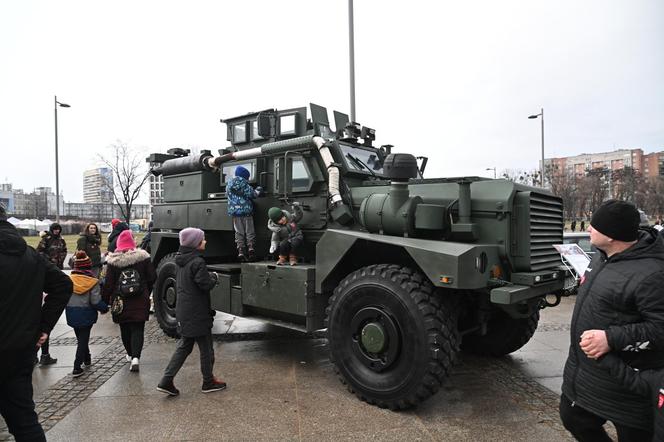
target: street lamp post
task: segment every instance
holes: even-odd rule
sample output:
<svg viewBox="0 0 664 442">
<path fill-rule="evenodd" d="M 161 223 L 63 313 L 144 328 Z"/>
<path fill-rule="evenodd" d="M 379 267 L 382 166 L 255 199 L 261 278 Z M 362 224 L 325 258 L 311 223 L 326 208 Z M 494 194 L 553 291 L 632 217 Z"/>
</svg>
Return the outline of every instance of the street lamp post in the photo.
<svg viewBox="0 0 664 442">
<path fill-rule="evenodd" d="M 58 107 L 69 108 L 70 105 L 63 103 L 57 101 L 57 96 L 54 96 L 54 104 L 55 126 L 55 164 L 56 186 L 56 221 L 58 224 L 60 220 L 59 207 L 59 169 L 58 146 L 58 121 L 57 117 L 58 113 Z"/>
<path fill-rule="evenodd" d="M 544 112 L 542 107 L 540 114 L 531 115 L 527 118 L 531 119 L 535 119 L 539 117 L 541 120 L 541 165 L 540 170 L 542 187 L 544 188 L 545 184 L 544 165 Z"/>
<path fill-rule="evenodd" d="M 353 0 L 349 0 L 348 3 L 349 31 L 349 56 L 350 78 L 350 119 L 353 123 L 356 121 L 355 106 L 355 84 L 354 41 L 354 13 Z M 340 128 L 336 128 L 338 131 Z"/>
<path fill-rule="evenodd" d="M 485 169 L 488 170 L 486 171 L 493 170 L 494 174 L 494 179 L 498 178 L 497 177 L 496 172 L 496 167 L 490 167 Z"/>
</svg>

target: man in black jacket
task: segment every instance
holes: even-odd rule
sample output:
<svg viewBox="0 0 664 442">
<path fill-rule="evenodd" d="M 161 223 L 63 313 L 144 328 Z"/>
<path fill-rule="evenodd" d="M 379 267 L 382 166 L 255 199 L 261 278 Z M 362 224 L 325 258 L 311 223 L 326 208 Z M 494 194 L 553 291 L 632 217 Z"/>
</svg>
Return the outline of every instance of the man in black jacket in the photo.
<svg viewBox="0 0 664 442">
<path fill-rule="evenodd" d="M 622 201 L 608 200 L 594 212 L 589 229 L 592 244 L 599 249 L 582 278 L 571 323 L 571 345 L 564 371 L 560 412 L 563 423 L 576 439 L 582 441 L 611 441 L 602 426 L 607 421 L 614 423 L 620 442 L 652 440 L 653 428 L 651 406 L 648 399 L 625 387 L 598 365 L 597 360 L 610 351 L 634 369 L 664 368 L 664 239 L 653 229 L 639 229 L 640 215 L 633 205 Z"/>
<path fill-rule="evenodd" d="M 72 293 L 72 283 L 69 277 L 27 245 L 16 229 L 7 221 L 4 208 L 0 205 L 0 361 L 0 411 L 7 424 L 9 432 L 13 434 L 16 440 L 45 441 L 44 433 L 34 409 L 32 382 L 32 370 L 37 348 L 44 342 L 61 315 Z M 42 307 L 43 291 L 48 295 Z"/>
</svg>

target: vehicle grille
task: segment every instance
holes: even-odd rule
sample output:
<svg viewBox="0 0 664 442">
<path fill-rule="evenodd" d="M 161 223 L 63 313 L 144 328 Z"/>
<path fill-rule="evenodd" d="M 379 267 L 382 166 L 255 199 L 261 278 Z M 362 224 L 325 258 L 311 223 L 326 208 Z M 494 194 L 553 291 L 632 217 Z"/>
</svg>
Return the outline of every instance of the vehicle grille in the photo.
<svg viewBox="0 0 664 442">
<path fill-rule="evenodd" d="M 530 232 L 530 263 L 531 271 L 537 271 L 552 268 L 560 263 L 560 256 L 552 245 L 562 243 L 563 229 L 563 208 L 561 199 L 554 196 L 531 192 L 529 204 Z"/>
</svg>

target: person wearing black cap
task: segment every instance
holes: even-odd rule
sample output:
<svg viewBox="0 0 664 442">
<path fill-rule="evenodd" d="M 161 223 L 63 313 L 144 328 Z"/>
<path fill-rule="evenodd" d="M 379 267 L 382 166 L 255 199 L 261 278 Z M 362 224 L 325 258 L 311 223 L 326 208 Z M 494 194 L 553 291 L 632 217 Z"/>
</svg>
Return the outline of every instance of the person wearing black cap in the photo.
<svg viewBox="0 0 664 442">
<path fill-rule="evenodd" d="M 0 203 L 0 298 L 0 391 L 0 411 L 7 424 L 10 433 L 18 440 L 45 441 L 44 432 L 38 420 L 33 400 L 32 371 L 37 348 L 42 345 L 63 312 L 72 292 L 72 281 L 51 262 L 45 259 L 26 243 L 13 225 L 7 222 L 5 210 Z M 42 305 L 43 291 L 49 293 Z"/>
<path fill-rule="evenodd" d="M 578 441 L 611 441 L 603 427 L 605 421 L 611 421 L 615 426 L 620 441 L 647 441 L 653 438 L 653 424 L 650 400 L 630 389 L 600 366 L 601 358 L 609 352 L 634 369 L 644 370 L 664 367 L 664 297 L 661 290 L 664 285 L 664 239 L 652 228 L 639 228 L 640 216 L 635 206 L 625 201 L 610 200 L 603 203 L 593 214 L 589 228 L 591 242 L 598 250 L 581 280 L 570 327 L 571 339 L 569 354 L 564 368 L 560 413 L 563 424 Z"/>
</svg>

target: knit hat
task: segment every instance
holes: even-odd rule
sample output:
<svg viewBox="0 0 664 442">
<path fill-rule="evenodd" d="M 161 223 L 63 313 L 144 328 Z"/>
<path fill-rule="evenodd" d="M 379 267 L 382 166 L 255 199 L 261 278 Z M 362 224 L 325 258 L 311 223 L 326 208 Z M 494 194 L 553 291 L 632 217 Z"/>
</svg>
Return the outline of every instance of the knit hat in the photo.
<svg viewBox="0 0 664 442">
<path fill-rule="evenodd" d="M 276 223 L 283 217 L 283 211 L 280 209 L 276 207 L 271 207 L 268 211 L 268 215 L 269 219 Z"/>
<path fill-rule="evenodd" d="M 119 219 L 115 218 L 114 217 L 111 221 L 111 224 L 113 229 L 115 228 L 117 224 L 121 222 Z"/>
<path fill-rule="evenodd" d="M 179 234 L 180 245 L 186 247 L 196 248 L 203 241 L 205 236 L 203 230 L 196 228 L 192 227 L 188 227 L 180 231 Z"/>
<path fill-rule="evenodd" d="M 120 251 L 125 250 L 134 249 L 136 246 L 131 230 L 123 230 L 119 235 L 116 244 L 116 251 Z"/>
<path fill-rule="evenodd" d="M 92 266 L 92 261 L 87 255 L 85 251 L 77 251 L 74 258 L 73 265 L 73 270 L 90 270 Z"/>
<path fill-rule="evenodd" d="M 236 177 L 241 177 L 247 180 L 250 178 L 250 171 L 244 167 L 242 166 L 237 166 L 234 173 Z"/>
<path fill-rule="evenodd" d="M 619 200 L 607 200 L 594 212 L 590 223 L 592 228 L 609 237 L 615 240 L 629 242 L 637 240 L 640 220 L 639 212 L 633 204 Z"/>
</svg>

